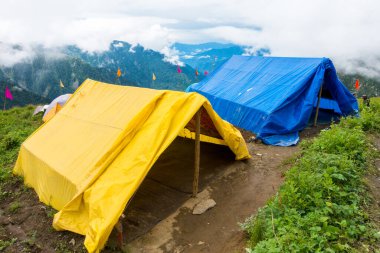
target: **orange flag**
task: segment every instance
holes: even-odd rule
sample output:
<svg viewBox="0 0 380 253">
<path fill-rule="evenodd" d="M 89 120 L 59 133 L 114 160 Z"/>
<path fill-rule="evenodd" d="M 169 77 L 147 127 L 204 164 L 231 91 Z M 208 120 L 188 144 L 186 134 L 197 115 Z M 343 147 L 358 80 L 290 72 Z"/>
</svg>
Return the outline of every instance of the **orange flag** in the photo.
<svg viewBox="0 0 380 253">
<path fill-rule="evenodd" d="M 198 76 L 199 74 L 198 70 L 196 68 L 195 73 L 195 75 Z"/>
<path fill-rule="evenodd" d="M 117 77 L 120 77 L 122 73 L 121 72 L 120 68 L 118 68 L 117 73 Z"/>
<path fill-rule="evenodd" d="M 359 79 L 356 79 L 355 85 L 355 89 L 358 91 L 360 88 L 360 84 Z"/>
</svg>

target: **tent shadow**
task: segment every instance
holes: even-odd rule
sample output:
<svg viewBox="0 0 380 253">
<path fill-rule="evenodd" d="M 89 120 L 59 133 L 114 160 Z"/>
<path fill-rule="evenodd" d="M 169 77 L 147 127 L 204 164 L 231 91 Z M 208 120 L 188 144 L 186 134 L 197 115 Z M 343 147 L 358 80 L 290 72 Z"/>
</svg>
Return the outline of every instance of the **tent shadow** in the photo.
<svg viewBox="0 0 380 253">
<path fill-rule="evenodd" d="M 156 225 L 160 221 L 167 217 L 176 210 L 187 200 L 191 197 L 194 172 L 194 140 L 177 137 L 175 141 L 169 146 L 154 165 L 141 185 L 136 194 L 124 212 L 126 217 L 123 220 L 123 227 L 124 241 L 127 243 L 146 233 Z M 211 181 L 215 176 L 222 172 L 235 161 L 235 157 L 233 153 L 227 146 L 205 143 L 201 143 L 200 174 L 199 191 L 202 191 Z M 113 235 L 109 238 L 112 240 Z"/>
</svg>

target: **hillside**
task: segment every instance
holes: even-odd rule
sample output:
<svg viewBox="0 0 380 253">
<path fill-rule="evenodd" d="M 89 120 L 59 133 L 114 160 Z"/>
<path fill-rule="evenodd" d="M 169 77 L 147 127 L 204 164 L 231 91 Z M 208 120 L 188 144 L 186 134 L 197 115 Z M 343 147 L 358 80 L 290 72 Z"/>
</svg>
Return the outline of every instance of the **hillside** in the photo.
<svg viewBox="0 0 380 253">
<path fill-rule="evenodd" d="M 350 91 L 355 92 L 356 92 L 358 97 L 362 97 L 360 96 L 365 95 L 372 97 L 380 95 L 380 79 L 378 78 L 373 78 L 365 76 L 361 74 L 349 74 L 342 72 L 338 74 L 340 79 L 346 86 Z M 359 79 L 361 88 L 360 86 L 359 92 L 354 89 L 356 79 Z"/>
<path fill-rule="evenodd" d="M 131 82 L 143 87 L 159 89 L 184 90 L 188 85 L 196 81 L 195 70 L 191 67 L 187 65 L 181 67 L 183 73 L 179 74 L 177 72 L 177 66 L 165 61 L 165 56 L 158 52 L 148 49 L 146 49 L 140 45 L 133 46 L 127 42 L 119 41 L 114 41 L 110 44 L 109 51 L 89 53 L 74 46 L 67 46 L 64 51 L 67 55 L 74 57 L 79 58 L 93 66 L 107 70 L 116 73 L 117 69 L 120 68 L 123 76 Z M 155 81 L 152 80 L 153 72 L 156 77 Z"/>
<path fill-rule="evenodd" d="M 18 63 L 11 67 L 3 68 L 3 71 L 7 77 L 19 86 L 34 93 L 47 98 L 50 100 L 64 93 L 72 93 L 85 79 L 89 78 L 106 82 L 114 83 L 116 79 L 116 73 L 109 70 L 95 67 L 77 58 L 65 56 L 57 57 L 50 57 L 49 55 L 42 52 L 36 56 L 29 62 Z M 119 81 L 123 84 L 130 85 L 136 85 L 122 76 Z M 65 86 L 62 90 L 59 85 L 60 79 Z"/>
<path fill-rule="evenodd" d="M 3 109 L 4 107 L 4 97 L 3 93 L 5 89 L 6 86 L 8 86 L 13 96 L 14 100 L 6 100 L 5 106 L 6 110 L 17 105 L 18 106 L 24 106 L 30 104 L 45 104 L 49 102 L 49 99 L 46 98 L 38 95 L 27 90 L 19 86 L 14 82 L 13 82 L 4 76 L 6 75 L 0 70 L 0 92 L 1 90 L 0 103 L 1 109 Z"/>
<path fill-rule="evenodd" d="M 69 46 L 62 48 L 47 49 L 42 46 L 36 46 L 34 49 L 36 53 L 33 57 L 18 63 L 10 67 L 0 67 L 0 80 L 10 86 L 15 87 L 15 100 L 8 105 L 24 105 L 30 103 L 39 103 L 42 98 L 53 99 L 57 96 L 66 93 L 72 93 L 85 79 L 89 78 L 105 82 L 126 85 L 146 87 L 159 89 L 183 90 L 190 84 L 196 82 L 195 70 L 188 65 L 181 67 L 182 73 L 177 74 L 177 66 L 165 61 L 163 54 L 152 50 L 147 50 L 143 47 L 138 45 L 133 47 L 129 43 L 118 41 L 114 41 L 110 46 L 109 50 L 103 52 L 91 53 L 81 50 L 74 46 Z M 117 79 L 116 72 L 119 67 L 122 73 L 121 77 Z M 60 79 L 65 86 L 62 90 L 59 85 Z M 16 50 L 23 50 L 22 46 L 16 46 Z M 154 82 L 152 79 L 153 72 L 157 78 Z M 23 91 L 23 95 L 19 95 L 19 91 Z M 39 95 L 32 97 L 32 93 Z"/>
</svg>

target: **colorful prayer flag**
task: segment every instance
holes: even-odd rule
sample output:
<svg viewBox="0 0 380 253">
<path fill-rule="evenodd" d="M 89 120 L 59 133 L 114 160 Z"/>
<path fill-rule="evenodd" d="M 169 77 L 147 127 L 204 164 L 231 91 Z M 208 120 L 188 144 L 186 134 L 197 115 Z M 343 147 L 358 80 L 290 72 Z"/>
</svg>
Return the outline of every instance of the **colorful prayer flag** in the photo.
<svg viewBox="0 0 380 253">
<path fill-rule="evenodd" d="M 360 84 L 359 79 L 356 79 L 355 85 L 355 89 L 358 91 L 360 88 Z"/>
<path fill-rule="evenodd" d="M 11 100 L 13 100 L 13 97 L 9 88 L 7 87 L 9 86 L 6 86 L 5 91 L 5 98 Z"/>
<path fill-rule="evenodd" d="M 118 68 L 117 73 L 117 77 L 120 77 L 122 73 L 121 72 L 120 68 Z"/>
<path fill-rule="evenodd" d="M 179 66 L 178 64 L 177 67 L 177 73 L 180 73 L 178 74 L 182 73 L 182 71 L 180 67 Z"/>
<path fill-rule="evenodd" d="M 210 73 L 208 71 L 204 71 L 204 75 L 206 76 Z"/>
<path fill-rule="evenodd" d="M 156 77 L 154 73 L 152 75 L 152 80 L 155 81 L 156 79 Z"/>
<path fill-rule="evenodd" d="M 61 80 L 60 81 L 60 88 L 64 88 L 65 87 Z"/>
<path fill-rule="evenodd" d="M 196 68 L 195 73 L 195 75 L 198 76 L 199 74 L 198 70 Z"/>
</svg>

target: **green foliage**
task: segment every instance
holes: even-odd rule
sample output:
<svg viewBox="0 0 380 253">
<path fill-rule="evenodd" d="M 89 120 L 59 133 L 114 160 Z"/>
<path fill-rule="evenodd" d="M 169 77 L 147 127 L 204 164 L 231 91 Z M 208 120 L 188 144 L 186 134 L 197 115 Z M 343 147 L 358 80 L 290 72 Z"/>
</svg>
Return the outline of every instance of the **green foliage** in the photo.
<svg viewBox="0 0 380 253">
<path fill-rule="evenodd" d="M 362 179 L 367 167 L 367 159 L 369 155 L 369 146 L 364 131 L 379 133 L 380 108 L 375 102 L 370 108 L 362 108 L 360 118 L 352 118 L 342 119 L 340 123 L 332 126 L 329 130 L 322 131 L 320 135 L 312 141 L 302 142 L 301 156 L 286 174 L 286 180 L 275 197 L 252 218 L 246 221 L 243 227 L 249 235 L 248 252 L 354 252 L 358 242 L 364 240 L 371 241 L 380 240 L 378 232 L 373 230 L 363 209 L 365 197 L 365 189 Z"/>
<path fill-rule="evenodd" d="M 14 244 L 17 240 L 16 238 L 11 239 L 13 240 L 9 240 L 3 241 L 5 240 L 0 240 L 0 251 L 2 251 L 6 249 L 8 247 Z"/>
<path fill-rule="evenodd" d="M 14 202 L 12 202 L 9 207 L 8 210 L 9 208 L 9 212 L 14 213 L 16 213 L 21 206 L 20 202 L 16 201 Z"/>
<path fill-rule="evenodd" d="M 4 189 L 6 184 L 12 183 L 12 169 L 18 153 L 19 148 L 22 142 L 42 123 L 41 116 L 32 117 L 32 115 L 34 108 L 33 106 L 26 106 L 28 107 L 16 108 L 4 111 L 0 111 L 0 184 L 0 199 L 8 194 Z"/>
<path fill-rule="evenodd" d="M 370 107 L 364 106 L 362 100 L 360 100 L 360 120 L 356 120 L 358 119 L 352 117 L 344 119 L 342 123 L 345 127 L 350 128 L 358 127 L 360 128 L 364 131 L 372 133 L 380 133 L 380 98 L 372 98 L 371 97 L 370 102 L 371 100 Z"/>
</svg>

